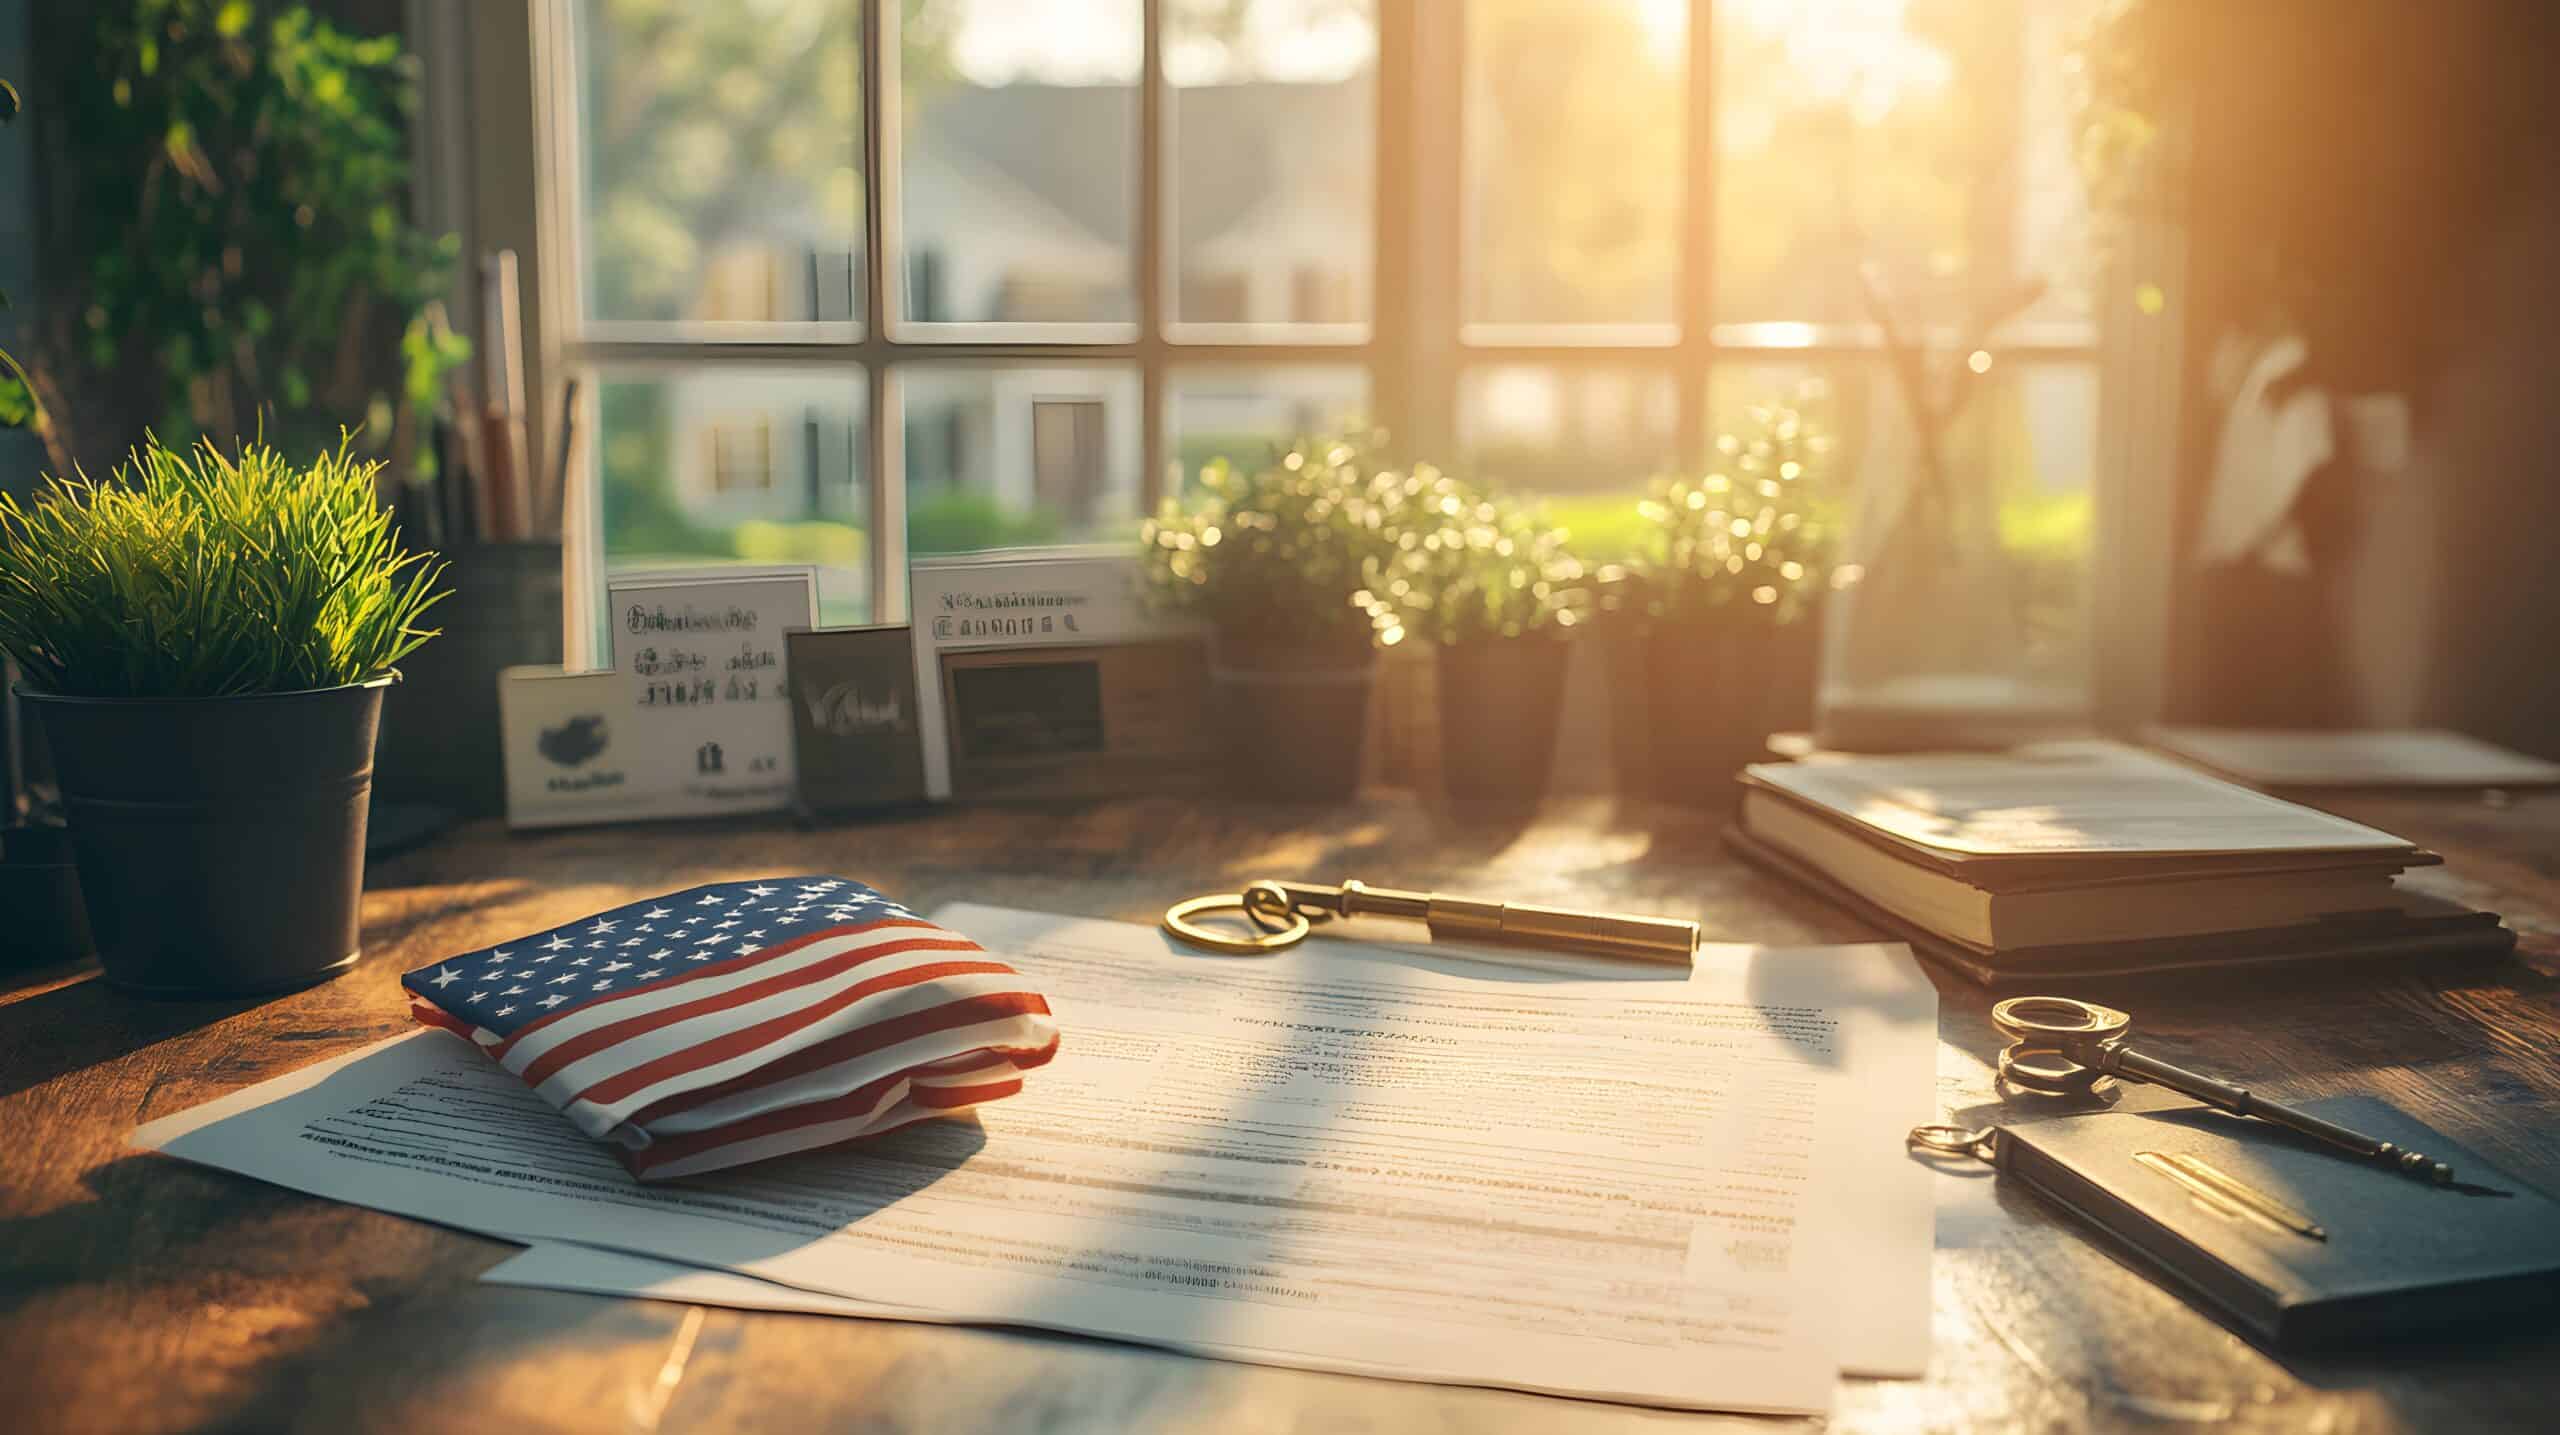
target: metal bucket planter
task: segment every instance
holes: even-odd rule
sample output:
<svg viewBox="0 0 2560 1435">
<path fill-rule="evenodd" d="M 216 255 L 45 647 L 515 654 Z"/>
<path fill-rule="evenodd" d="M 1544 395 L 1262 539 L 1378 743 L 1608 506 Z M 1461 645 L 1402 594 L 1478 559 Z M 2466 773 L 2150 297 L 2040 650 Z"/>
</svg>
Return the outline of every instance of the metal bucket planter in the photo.
<svg viewBox="0 0 2560 1435">
<path fill-rule="evenodd" d="M 1213 714 L 1220 736 L 1225 784 L 1237 794 L 1288 801 L 1344 801 L 1356 795 L 1362 773 L 1368 710 L 1378 660 L 1366 631 L 1336 639 L 1286 642 L 1214 633 L 1209 651 Z"/>
<path fill-rule="evenodd" d="M 1451 799 L 1529 804 L 1545 793 L 1552 771 L 1568 646 L 1560 637 L 1530 636 L 1511 638 L 1484 638 L 1444 646 L 1439 653 L 1438 698 L 1442 784 Z"/>
<path fill-rule="evenodd" d="M 200 699 L 126 699 L 53 696 L 21 687 L 20 696 L 43 724 L 54 758 L 92 930 L 106 979 L 129 992 L 165 997 L 236 996 L 287 990 L 335 976 L 356 963 L 373 754 L 384 693 L 393 678 L 307 692 Z"/>
</svg>

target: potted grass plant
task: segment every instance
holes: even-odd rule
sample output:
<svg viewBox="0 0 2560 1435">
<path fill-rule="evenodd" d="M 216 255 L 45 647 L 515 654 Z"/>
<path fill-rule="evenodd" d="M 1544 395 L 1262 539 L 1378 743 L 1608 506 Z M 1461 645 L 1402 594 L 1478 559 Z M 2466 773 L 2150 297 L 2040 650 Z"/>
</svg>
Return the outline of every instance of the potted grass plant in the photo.
<svg viewBox="0 0 2560 1435">
<path fill-rule="evenodd" d="M 1531 802 L 1544 792 L 1552 771 L 1569 636 L 1590 610 L 1583 563 L 1569 550 L 1567 532 L 1548 525 L 1537 511 L 1442 476 L 1420 493 L 1422 516 L 1439 521 L 1400 537 L 1393 571 L 1408 580 L 1401 599 L 1408 627 L 1437 646 L 1437 699 L 1443 784 L 1449 796 L 1463 800 Z"/>
<path fill-rule="evenodd" d="M 1205 465 L 1197 492 L 1167 501 L 1140 529 L 1141 565 L 1152 604 L 1161 611 L 1202 621 L 1209 628 L 1212 711 L 1226 754 L 1226 774 L 1238 791 L 1297 800 L 1338 800 L 1354 794 L 1359 784 L 1377 649 L 1405 636 L 1389 568 L 1429 477 L 1381 465 L 1373 455 L 1376 436 L 1353 435 L 1295 442 L 1250 472 L 1221 459 Z"/>
<path fill-rule="evenodd" d="M 334 975 L 355 963 L 372 758 L 383 694 L 400 660 L 433 634 L 419 622 L 436 598 L 437 563 L 404 548 L 374 496 L 375 463 L 352 459 L 345 445 L 300 464 L 261 444 L 176 451 L 148 440 L 110 482 L 60 479 L 28 506 L 0 494 L 0 642 L 26 674 L 18 693 L 43 724 L 54 758 L 93 934 L 107 979 L 130 991 L 165 996 L 236 995 L 286 989 Z"/>
<path fill-rule="evenodd" d="M 1613 750 L 1621 795 L 1713 808 L 1730 800 L 1736 770 L 1763 757 L 1768 733 L 1809 707 L 1824 594 L 1857 575 L 1832 561 L 1837 523 L 1820 471 L 1829 443 L 1800 411 L 1782 402 L 1753 405 L 1743 432 L 1718 437 L 1716 465 L 1698 477 L 1660 480 L 1641 508 L 1651 525 L 1647 548 L 1632 563 L 1604 572 L 1595 584 L 1611 688 Z"/>
</svg>

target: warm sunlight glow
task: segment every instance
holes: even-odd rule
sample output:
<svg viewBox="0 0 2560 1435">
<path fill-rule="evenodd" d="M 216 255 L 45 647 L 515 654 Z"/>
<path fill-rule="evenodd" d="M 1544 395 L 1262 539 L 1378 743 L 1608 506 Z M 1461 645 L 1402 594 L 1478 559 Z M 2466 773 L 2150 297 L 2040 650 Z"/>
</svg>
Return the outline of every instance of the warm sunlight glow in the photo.
<svg viewBox="0 0 2560 1435">
<path fill-rule="evenodd" d="M 955 69 L 970 82 L 983 85 L 1029 82 L 1066 85 L 1133 84 L 1140 68 L 1142 45 L 1138 0 L 969 0 L 936 7 L 952 17 L 950 58 Z"/>
<path fill-rule="evenodd" d="M 1932 96 L 1945 90 L 1954 76 L 1948 55 L 1917 36 L 1907 21 L 1908 0 L 1720 0 L 1718 11 L 1721 25 L 1740 25 L 1769 36 L 1783 36 L 1789 71 L 1806 93 L 1817 100 L 1845 103 L 1859 123 L 1875 124 L 1907 97 Z"/>
<path fill-rule="evenodd" d="M 1688 16 L 1687 0 L 1634 0 L 1635 15 L 1644 33 L 1644 47 L 1646 58 L 1658 64 L 1669 65 L 1680 61 L 1686 44 Z"/>
</svg>

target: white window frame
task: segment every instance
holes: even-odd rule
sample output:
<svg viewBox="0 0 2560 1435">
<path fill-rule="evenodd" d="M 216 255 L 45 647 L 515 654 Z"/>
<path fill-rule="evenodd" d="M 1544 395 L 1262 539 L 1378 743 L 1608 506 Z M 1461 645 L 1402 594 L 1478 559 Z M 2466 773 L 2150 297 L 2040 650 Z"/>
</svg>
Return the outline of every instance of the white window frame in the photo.
<svg viewBox="0 0 2560 1435">
<path fill-rule="evenodd" d="M 480 4 L 468 26 L 435 0 L 410 0 L 435 102 L 468 98 L 472 184 L 454 185 L 451 164 L 423 166 L 447 193 L 467 188 L 470 214 L 428 213 L 466 236 L 466 253 L 510 246 L 525 254 L 529 393 L 553 393 L 559 376 L 588 369 L 723 365 L 859 368 L 866 391 L 871 607 L 875 622 L 905 621 L 908 606 L 900 369 L 918 361 L 1133 366 L 1140 380 L 1141 502 L 1151 510 L 1166 481 L 1168 392 L 1182 369 L 1300 363 L 1365 369 L 1372 409 L 1415 454 L 1457 453 L 1458 384 L 1467 368 L 1505 362 L 1669 376 L 1675 395 L 1677 459 L 1692 466 L 1707 459 L 1708 383 L 1718 364 L 1875 359 L 1881 338 L 1870 326 L 1715 322 L 1713 0 L 1690 0 L 1684 193 L 1675 323 L 1643 326 L 1470 326 L 1460 312 L 1464 176 L 1463 139 L 1466 19 L 1464 0 L 1377 0 L 1372 316 L 1365 326 L 1175 324 L 1166 181 L 1172 108 L 1162 62 L 1163 0 L 1142 0 L 1133 325 L 916 324 L 902 316 L 897 4 L 863 0 L 860 42 L 866 195 L 861 325 L 665 326 L 583 319 L 573 0 L 523 0 L 521 33 L 513 5 Z M 2096 322 L 2017 327 L 1996 346 L 2001 362 L 2093 364 L 2100 375 L 2098 541 L 2091 574 L 2094 662 L 2105 716 L 2129 724 L 2157 715 L 2169 596 L 2172 484 L 2183 337 L 2177 314 L 2136 316 L 2109 284 Z M 573 475 L 569 581 L 580 590 L 599 584 L 603 561 L 591 475 Z M 1976 245 L 2007 244 L 2005 196 L 1977 198 Z M 2154 234 L 2143 259 L 2165 276 L 2181 251 L 2179 236 Z M 557 441 L 558 414 L 537 399 L 536 461 Z M 458 62 L 469 66 L 463 95 L 437 72 Z M 570 661 L 595 660 L 572 622 Z M 430 118 L 455 144 L 451 114 Z"/>
</svg>

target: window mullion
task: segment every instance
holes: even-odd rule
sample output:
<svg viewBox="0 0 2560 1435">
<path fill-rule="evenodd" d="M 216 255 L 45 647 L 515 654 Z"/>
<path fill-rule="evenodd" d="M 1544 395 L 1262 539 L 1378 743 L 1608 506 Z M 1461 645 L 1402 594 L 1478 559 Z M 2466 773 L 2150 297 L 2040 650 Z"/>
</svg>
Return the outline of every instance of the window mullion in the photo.
<svg viewBox="0 0 2560 1435">
<path fill-rule="evenodd" d="M 1409 300 L 1412 284 L 1416 107 L 1413 92 L 1414 0 L 1380 0 L 1377 11 L 1375 130 L 1372 137 L 1374 186 L 1369 341 L 1367 347 L 1370 419 L 1403 436 L 1413 402 L 1415 339 Z"/>
<path fill-rule="evenodd" d="M 1713 258 L 1715 246 L 1713 0 L 1691 0 L 1687 17 L 1686 58 L 1687 127 L 1684 154 L 1684 222 L 1681 227 L 1680 358 L 1676 380 L 1675 442 L 1682 464 L 1704 464 L 1710 443 L 1708 397 L 1714 353 L 1714 295 Z"/>
<path fill-rule="evenodd" d="M 1400 34 L 1407 44 L 1400 77 L 1408 84 L 1405 134 L 1393 137 L 1407 163 L 1406 292 L 1393 297 L 1404 306 L 1404 411 L 1395 416 L 1402 448 L 1411 453 L 1434 455 L 1454 453 L 1462 312 L 1461 286 L 1464 128 L 1465 6 L 1433 0 L 1407 0 Z"/>
<path fill-rule="evenodd" d="M 1142 42 L 1139 88 L 1138 220 L 1135 250 L 1140 395 L 1141 511 L 1152 514 L 1163 493 L 1168 378 L 1165 363 L 1167 293 L 1169 282 L 1165 260 L 1168 215 L 1164 185 L 1165 158 L 1174 137 L 1162 61 L 1163 0 L 1141 0 Z"/>
<path fill-rule="evenodd" d="M 888 371 L 888 333 L 896 289 L 887 279 L 892 256 L 889 238 L 898 189 L 892 172 L 899 137 L 894 126 L 899 75 L 890 60 L 899 44 L 897 7 L 888 0 L 863 0 L 861 22 L 862 151 L 869 192 L 864 208 L 863 323 L 853 352 L 859 359 L 866 392 L 866 446 L 870 606 L 875 622 L 897 622 L 907 618 L 906 481 L 893 386 Z"/>
</svg>

